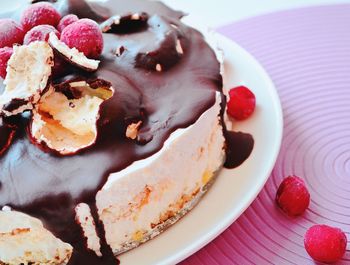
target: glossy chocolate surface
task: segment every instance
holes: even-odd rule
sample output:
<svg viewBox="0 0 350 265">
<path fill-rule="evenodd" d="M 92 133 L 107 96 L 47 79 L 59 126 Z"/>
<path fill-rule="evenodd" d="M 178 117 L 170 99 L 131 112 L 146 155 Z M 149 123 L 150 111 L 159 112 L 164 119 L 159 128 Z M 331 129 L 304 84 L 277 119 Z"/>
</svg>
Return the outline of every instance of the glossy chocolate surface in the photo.
<svg viewBox="0 0 350 265">
<path fill-rule="evenodd" d="M 0 159 L 1 170 L 0 175 L 0 205 L 7 205 L 41 219 L 47 228 L 64 241 L 72 244 L 75 250 L 72 258 L 69 264 L 104 265 L 117 263 L 104 241 L 103 226 L 99 223 L 95 207 L 95 194 L 105 183 L 109 174 L 121 170 L 137 160 L 145 158 L 159 151 L 170 134 L 178 128 L 185 128 L 194 123 L 201 114 L 215 104 L 215 91 L 221 91 L 222 79 L 219 73 L 219 64 L 214 53 L 197 31 L 182 24 L 179 20 L 184 13 L 174 11 L 160 3 L 141 0 L 110 0 L 101 4 L 89 4 L 81 0 L 67 0 L 54 3 L 62 14 L 73 13 L 82 18 L 87 17 L 102 22 L 114 15 L 124 16 L 130 14 L 145 12 L 149 17 L 147 25 L 138 31 L 113 33 L 104 33 L 104 49 L 99 70 L 93 74 L 74 69 L 67 77 L 53 81 L 57 83 L 77 77 L 93 79 L 97 77 L 111 82 L 115 90 L 115 95 L 102 106 L 97 143 L 92 147 L 72 156 L 58 156 L 39 148 L 30 141 L 26 129 L 31 116 L 27 114 L 17 120 L 18 129 L 13 143 Z M 89 203 L 96 221 L 102 245 L 103 258 L 99 258 L 93 253 L 86 250 L 85 243 L 80 226 L 75 221 L 74 207 L 81 202 Z M 142 120 L 142 125 L 138 139 L 134 141 L 126 138 L 125 133 L 127 125 L 134 120 Z M 176 41 L 180 41 L 182 53 L 176 52 Z M 19 17 L 18 11 L 10 15 L 15 18 Z"/>
<path fill-rule="evenodd" d="M 227 148 L 226 151 L 226 160 L 224 166 L 227 168 L 234 168 L 240 166 L 250 155 L 254 147 L 254 139 L 251 134 L 241 132 L 229 131 L 225 131 L 225 136 Z"/>
</svg>

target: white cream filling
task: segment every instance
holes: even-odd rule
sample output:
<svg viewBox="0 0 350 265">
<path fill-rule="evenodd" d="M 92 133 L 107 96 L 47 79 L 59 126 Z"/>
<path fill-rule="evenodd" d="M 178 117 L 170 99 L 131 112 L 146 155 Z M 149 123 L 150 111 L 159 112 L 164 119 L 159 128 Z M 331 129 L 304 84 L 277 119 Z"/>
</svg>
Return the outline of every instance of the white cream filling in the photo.
<svg viewBox="0 0 350 265">
<path fill-rule="evenodd" d="M 98 193 L 96 197 L 100 218 L 104 223 L 107 241 L 116 252 L 127 242 L 134 241 L 141 241 L 144 235 L 151 232 L 155 225 L 161 222 L 160 216 L 168 211 L 178 211 L 176 204 L 184 195 L 190 195 L 195 191 L 203 187 L 210 179 L 213 173 L 220 168 L 224 159 L 224 139 L 219 119 L 221 96 L 217 91 L 216 103 L 199 118 L 196 123 L 185 129 L 180 129 L 173 133 L 165 143 L 161 150 L 149 158 L 135 162 L 130 166 L 119 172 L 111 174 L 103 188 Z"/>
<path fill-rule="evenodd" d="M 49 231 L 45 229 L 42 223 L 37 219 L 16 211 L 7 210 L 5 211 L 0 211 L 0 263 L 12 265 L 25 264 L 38 264 L 42 265 L 51 264 L 66 264 L 72 255 L 72 247 L 68 244 L 64 243 L 59 239 L 52 235 Z"/>
</svg>

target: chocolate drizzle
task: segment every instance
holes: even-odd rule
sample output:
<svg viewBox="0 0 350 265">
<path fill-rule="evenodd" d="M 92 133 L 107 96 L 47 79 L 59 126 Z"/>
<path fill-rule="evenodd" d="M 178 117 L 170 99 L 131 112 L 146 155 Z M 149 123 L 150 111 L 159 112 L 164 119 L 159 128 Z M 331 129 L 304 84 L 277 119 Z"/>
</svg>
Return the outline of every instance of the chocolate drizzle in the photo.
<svg viewBox="0 0 350 265">
<path fill-rule="evenodd" d="M 161 51 L 166 32 L 147 27 L 142 31 L 125 34 L 104 33 L 105 48 L 102 55 L 100 68 L 93 74 L 76 69 L 68 76 L 53 81 L 57 83 L 74 78 L 88 78 L 92 80 L 98 78 L 111 82 L 115 90 L 114 96 L 104 104 L 101 114 L 96 145 L 74 156 L 62 157 L 42 150 L 29 141 L 26 131 L 30 118 L 27 114 L 19 117 L 16 122 L 18 130 L 12 144 L 0 159 L 1 170 L 0 179 L 2 186 L 0 196 L 0 205 L 7 205 L 41 219 L 46 227 L 62 240 L 73 245 L 74 253 L 69 264 L 100 265 L 116 264 L 116 262 L 110 249 L 104 241 L 103 227 L 98 218 L 95 206 L 95 196 L 105 183 L 110 173 L 121 170 L 135 161 L 148 157 L 160 150 L 170 134 L 179 128 L 185 128 L 194 123 L 200 115 L 215 103 L 215 91 L 221 91 L 222 79 L 219 73 L 219 66 L 214 53 L 206 43 L 200 33 L 182 24 L 179 20 L 184 14 L 171 10 L 161 3 L 138 0 L 110 0 L 102 4 L 94 3 L 89 4 L 82 0 L 61 0 L 55 4 L 62 14 L 75 13 L 79 18 L 87 17 L 102 22 L 114 15 L 121 15 L 145 12 L 151 17 L 157 17 L 162 29 L 169 28 L 175 22 L 177 29 L 172 27 L 173 36 L 181 36 L 184 53 L 181 57 L 169 55 Z M 82 201 L 90 205 L 101 240 L 103 257 L 99 258 L 92 252 L 87 250 L 80 226 L 75 221 L 74 207 Z M 168 56 L 166 60 L 170 65 L 165 72 L 156 72 L 145 67 L 136 68 L 136 55 L 145 52 L 146 48 L 150 51 L 161 49 L 156 60 L 163 60 L 162 56 Z M 129 121 L 142 119 L 142 125 L 136 142 L 124 136 Z M 122 46 L 124 51 L 119 57 L 115 52 Z M 13 13 L 12 18 L 19 18 L 19 13 Z"/>
</svg>

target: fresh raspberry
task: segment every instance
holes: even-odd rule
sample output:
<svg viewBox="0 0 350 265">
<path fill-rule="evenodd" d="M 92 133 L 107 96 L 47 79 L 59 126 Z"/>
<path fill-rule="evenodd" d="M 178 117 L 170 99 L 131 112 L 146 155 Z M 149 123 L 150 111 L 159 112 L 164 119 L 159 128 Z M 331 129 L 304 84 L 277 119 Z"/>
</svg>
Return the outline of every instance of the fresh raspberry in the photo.
<svg viewBox="0 0 350 265">
<path fill-rule="evenodd" d="M 325 225 L 315 225 L 308 229 L 304 237 L 304 245 L 306 250 L 311 257 L 315 260 L 321 262 L 329 263 L 333 263 L 341 259 L 345 253 L 346 250 L 347 240 L 345 233 L 341 229 Z"/>
<path fill-rule="evenodd" d="M 60 21 L 57 27 L 57 29 L 61 32 L 62 32 L 64 28 L 73 23 L 78 21 L 79 19 L 76 15 L 72 14 L 70 14 L 65 16 L 60 20 Z"/>
<path fill-rule="evenodd" d="M 103 38 L 102 33 L 97 23 L 90 19 L 81 19 L 69 25 L 61 32 L 61 40 L 65 43 L 71 48 L 75 47 L 81 52 L 85 54 L 86 57 L 96 59 L 101 55 L 103 47 Z"/>
<path fill-rule="evenodd" d="M 57 26 L 59 22 L 61 17 L 57 10 L 56 10 L 52 4 L 45 2 L 40 2 L 31 5 L 24 11 L 21 17 L 21 23 L 25 31 L 28 31 L 34 27 L 40 25 L 45 25 L 45 24 L 54 26 L 55 27 Z"/>
<path fill-rule="evenodd" d="M 292 216 L 297 216 L 303 214 L 309 205 L 310 201 L 310 195 L 306 186 L 305 185 L 304 181 L 300 178 L 296 176 L 289 176 L 283 180 L 279 187 L 277 191 L 276 197 L 276 201 L 278 205 L 287 215 Z"/>
<path fill-rule="evenodd" d="M 58 36 L 58 39 L 60 37 L 60 33 L 54 27 L 50 25 L 40 25 L 36 26 L 27 32 L 24 38 L 24 44 L 27 45 L 32 42 L 37 41 L 48 41 L 49 35 L 52 31 L 53 32 Z"/>
<path fill-rule="evenodd" d="M 23 42 L 24 35 L 25 33 L 21 25 L 17 24 L 18 23 L 11 19 L 0 19 L 0 48 L 7 47 L 12 47 L 14 43 L 15 44 L 22 44 Z"/>
<path fill-rule="evenodd" d="M 239 87 L 232 88 L 229 92 L 229 96 L 230 98 L 227 104 L 227 111 L 228 115 L 237 120 L 243 120 L 247 118 L 254 112 L 256 104 L 256 101 L 255 96 L 247 87 L 243 86 L 239 86 Z"/>
<path fill-rule="evenodd" d="M 0 48 L 0 74 L 1 78 L 5 79 L 7 71 L 6 72 L 7 64 L 7 63 L 13 53 L 13 48 L 11 47 L 2 47 L 4 48 Z"/>
</svg>

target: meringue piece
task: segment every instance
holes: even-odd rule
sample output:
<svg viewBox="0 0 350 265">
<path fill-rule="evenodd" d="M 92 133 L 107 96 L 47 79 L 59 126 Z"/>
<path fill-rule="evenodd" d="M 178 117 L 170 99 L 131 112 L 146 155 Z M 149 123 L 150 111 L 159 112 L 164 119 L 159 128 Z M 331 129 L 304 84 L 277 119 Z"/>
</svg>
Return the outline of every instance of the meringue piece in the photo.
<svg viewBox="0 0 350 265">
<path fill-rule="evenodd" d="M 113 88 L 103 86 L 94 89 L 85 82 L 82 81 L 73 83 L 80 86 L 73 87 L 69 85 L 70 91 L 74 95 L 79 94 L 78 98 L 70 98 L 60 90 L 56 90 L 53 86 L 45 93 L 38 103 L 33 111 L 32 121 L 30 128 L 30 132 L 32 139 L 40 145 L 58 153 L 62 155 L 70 155 L 75 153 L 94 144 L 97 137 L 97 122 L 99 118 L 99 113 L 101 104 L 113 95 Z"/>
<path fill-rule="evenodd" d="M 95 223 L 91 214 L 91 211 L 89 206 L 85 203 L 81 203 L 76 206 L 75 210 L 76 214 L 76 220 L 81 226 L 83 230 L 85 238 L 87 239 L 87 247 L 96 253 L 97 256 L 102 257 L 101 249 L 100 240 L 97 234 L 96 229 Z"/>
<path fill-rule="evenodd" d="M 54 63 L 53 60 L 53 51 L 49 45 L 45 42 L 37 41 L 26 45 L 13 47 L 14 50 L 12 55 L 8 62 L 6 79 L 4 81 L 5 88 L 4 92 L 0 97 L 0 108 L 2 113 L 7 116 L 16 115 L 33 108 L 33 104 L 37 103 L 41 95 L 47 87 L 48 81 L 51 75 L 51 70 Z"/>
<path fill-rule="evenodd" d="M 58 39 L 57 35 L 53 32 L 51 32 L 49 36 L 49 43 L 54 50 L 62 56 L 65 60 L 74 65 L 87 71 L 93 71 L 97 70 L 100 62 L 99 60 L 90 59 L 85 56 L 84 53 L 80 52 L 78 49 L 69 47 L 63 42 Z"/>
<path fill-rule="evenodd" d="M 71 245 L 63 242 L 47 230 L 44 227 L 41 221 L 28 215 L 15 211 L 6 210 L 8 211 L 0 211 L 0 264 L 15 265 L 22 264 L 47 265 L 45 264 L 56 265 L 67 264 L 72 254 L 73 249 Z"/>
</svg>

